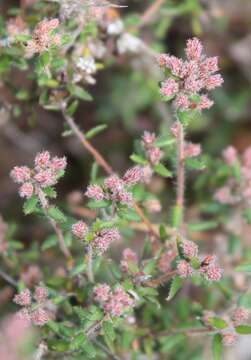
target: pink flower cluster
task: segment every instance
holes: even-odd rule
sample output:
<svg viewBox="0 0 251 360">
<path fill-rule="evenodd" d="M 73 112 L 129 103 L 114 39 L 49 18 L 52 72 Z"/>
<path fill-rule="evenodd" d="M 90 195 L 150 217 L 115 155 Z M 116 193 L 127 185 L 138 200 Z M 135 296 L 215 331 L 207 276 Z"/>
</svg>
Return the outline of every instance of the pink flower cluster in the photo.
<svg viewBox="0 0 251 360">
<path fill-rule="evenodd" d="M 201 110 L 210 108 L 213 104 L 213 101 L 209 99 L 207 95 L 202 93 L 203 90 L 207 92 L 221 86 L 223 82 L 221 75 L 215 73 L 219 70 L 217 57 L 206 57 L 203 53 L 203 48 L 199 38 L 188 39 L 185 50 L 186 56 L 186 61 L 168 54 L 161 54 L 158 58 L 158 62 L 161 68 L 167 72 L 168 72 L 168 78 L 162 82 L 160 93 L 165 97 L 170 98 L 175 98 L 174 105 L 177 110 L 184 111 L 195 108 Z M 193 97 L 198 94 L 198 99 Z"/>
<path fill-rule="evenodd" d="M 126 248 L 125 250 L 124 248 L 122 255 L 122 259 L 120 263 L 120 267 L 122 272 L 129 272 L 129 267 L 130 263 L 134 263 L 137 264 L 138 262 L 138 257 L 136 253 L 132 250 L 130 248 Z"/>
<path fill-rule="evenodd" d="M 207 281 L 219 281 L 222 276 L 222 270 L 216 263 L 216 256 L 212 255 L 207 255 L 201 262 L 198 256 L 198 246 L 194 242 L 187 240 L 183 240 L 179 246 L 185 259 L 180 260 L 177 264 L 177 271 L 178 275 L 184 278 L 194 275 L 199 274 L 203 276 Z M 191 260 L 195 260 L 199 264 L 200 264 L 199 268 L 194 268 L 192 264 Z"/>
<path fill-rule="evenodd" d="M 218 189 L 214 195 L 215 200 L 223 204 L 237 204 L 242 203 L 245 207 L 249 207 L 251 204 L 251 147 L 247 148 L 242 155 L 239 155 L 237 151 L 233 146 L 228 146 L 223 152 L 223 158 L 226 164 L 239 170 L 240 174 L 240 179 L 236 178 L 235 174 L 230 175 L 226 181 L 225 185 Z"/>
<path fill-rule="evenodd" d="M 128 169 L 121 180 L 117 175 L 112 175 L 105 179 L 104 183 L 102 187 L 98 185 L 94 184 L 93 185 L 89 185 L 85 194 L 89 198 L 97 201 L 106 200 L 110 200 L 113 202 L 124 204 L 131 206 L 133 203 L 133 196 L 129 189 L 134 185 L 142 181 L 143 177 L 143 172 L 141 166 L 136 166 L 130 169 Z"/>
<path fill-rule="evenodd" d="M 224 316 L 223 319 L 227 324 L 227 326 L 219 332 L 222 336 L 222 341 L 225 346 L 231 346 L 235 344 L 238 339 L 238 335 L 236 332 L 235 328 L 246 323 L 249 317 L 249 311 L 246 309 L 242 307 L 237 307 L 232 313 L 229 317 L 229 315 Z M 217 315 L 212 311 L 205 311 L 203 317 L 203 322 L 208 326 L 213 327 L 212 323 L 210 321 L 211 318 L 217 317 Z"/>
<path fill-rule="evenodd" d="M 33 306 L 32 299 L 32 295 L 29 289 L 25 289 L 19 294 L 15 295 L 13 301 L 17 304 L 23 307 L 17 314 L 19 318 L 26 322 L 28 326 L 29 325 L 33 324 L 38 326 L 42 326 L 49 321 L 49 315 L 43 307 L 44 304 L 48 298 L 48 290 L 43 287 L 36 287 L 35 291 L 33 295 L 36 304 L 37 305 Z"/>
<path fill-rule="evenodd" d="M 40 54 L 46 51 L 51 47 L 60 45 L 61 40 L 61 36 L 58 34 L 53 34 L 52 32 L 59 27 L 59 21 L 57 18 L 49 20 L 45 19 L 38 23 L 34 30 L 32 37 L 32 39 L 27 43 L 26 52 L 27 57 L 31 57 L 35 54 L 38 53 Z"/>
<path fill-rule="evenodd" d="M 156 139 L 156 135 L 147 131 L 146 130 L 143 134 L 141 143 L 145 151 L 147 159 L 149 160 L 151 166 L 153 166 L 159 164 L 164 154 L 159 147 L 158 148 L 155 144 Z"/>
<path fill-rule="evenodd" d="M 123 288 L 119 287 L 112 291 L 109 285 L 105 284 L 102 284 L 95 289 L 95 298 L 102 306 L 106 313 L 107 313 L 114 317 L 118 317 L 122 315 L 124 312 L 128 310 L 134 306 L 134 300 L 125 292 Z"/>
<path fill-rule="evenodd" d="M 91 244 L 96 252 L 100 255 L 107 251 L 110 246 L 112 242 L 120 240 L 121 236 L 118 229 L 114 227 L 115 228 L 111 228 L 103 229 L 96 233 L 94 238 L 91 242 Z M 72 234 L 82 240 L 85 240 L 86 237 L 89 232 L 89 227 L 82 221 L 80 221 L 72 225 Z"/>
<path fill-rule="evenodd" d="M 26 166 L 15 166 L 11 172 L 10 175 L 14 182 L 21 184 L 19 191 L 21 197 L 29 199 L 36 191 L 36 187 L 43 188 L 55 185 L 60 177 L 67 164 L 65 156 L 61 158 L 55 157 L 51 158 L 49 151 L 45 151 L 38 154 L 35 159 L 35 167 L 32 169 Z"/>
<path fill-rule="evenodd" d="M 109 229 L 104 229 L 99 232 L 95 237 L 91 244 L 92 244 L 97 253 L 100 255 L 107 251 L 113 241 L 119 241 L 121 237 L 119 230 L 116 228 L 111 228 Z"/>
</svg>

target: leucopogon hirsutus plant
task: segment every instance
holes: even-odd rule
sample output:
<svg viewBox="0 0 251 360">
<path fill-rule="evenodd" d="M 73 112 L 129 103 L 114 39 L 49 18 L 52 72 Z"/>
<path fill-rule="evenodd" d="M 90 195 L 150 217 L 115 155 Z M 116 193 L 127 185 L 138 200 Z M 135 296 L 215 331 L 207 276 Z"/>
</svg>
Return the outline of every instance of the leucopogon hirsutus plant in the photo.
<svg viewBox="0 0 251 360">
<path fill-rule="evenodd" d="M 12 65 L 21 70 L 34 69 L 33 80 L 37 88 L 36 99 L 43 108 L 60 112 L 65 125 L 64 136 L 72 136 L 95 158 L 89 184 L 80 195 L 80 202 L 85 201 L 84 207 L 72 196 L 67 205 L 61 208 L 55 187 L 64 175 L 71 160 L 43 149 L 35 157 L 34 164 L 16 165 L 10 172 L 11 179 L 19 186 L 18 193 L 24 201 L 23 211 L 30 221 L 37 216 L 44 223 L 49 234 L 40 245 L 35 238 L 31 250 L 23 248 L 14 238 L 15 232 L 0 217 L 0 255 L 3 261 L 0 270 L 0 277 L 14 288 L 13 302 L 17 312 L 9 316 L 1 325 L 0 356 L 4 360 L 31 359 L 164 359 L 168 354 L 175 359 L 176 346 L 189 359 L 200 359 L 191 355 L 201 344 L 189 344 L 188 339 L 194 335 L 207 337 L 212 343 L 212 355 L 216 360 L 221 358 L 224 347 L 234 345 L 240 336 L 251 333 L 251 327 L 248 323 L 250 305 L 248 292 L 240 295 L 237 291 L 229 292 L 232 274 L 223 257 L 198 245 L 191 229 L 196 227 L 188 216 L 186 206 L 186 185 L 191 169 L 201 171 L 205 168 L 202 145 L 188 141 L 189 128 L 195 116 L 213 106 L 209 93 L 223 84 L 217 57 L 207 57 L 198 38 L 187 39 L 184 59 L 168 54 L 157 54 L 127 28 L 114 4 L 107 1 L 47 1 L 47 10 L 40 7 L 40 1 L 27 1 L 22 2 L 25 12 L 8 19 L 0 50 L 12 57 Z M 163 137 L 145 129 L 137 141 L 130 159 L 134 164 L 120 175 L 89 140 L 104 128 L 96 127 L 85 134 L 75 122 L 74 115 L 81 101 L 91 101 L 92 97 L 84 87 L 96 84 L 97 72 L 102 69 L 107 58 L 126 55 L 137 57 L 147 54 L 159 67 L 162 78 L 159 89 L 161 101 L 170 102 L 173 120 L 168 133 Z M 250 148 L 241 157 L 233 147 L 228 147 L 223 154 L 227 171 L 220 178 L 221 186 L 212 189 L 212 202 L 214 206 L 237 205 L 247 221 L 251 218 L 248 211 L 250 192 Z M 160 176 L 173 186 L 171 205 L 160 223 L 153 222 L 151 218 L 163 212 L 162 201 L 152 190 L 151 182 Z M 196 224 L 200 231 L 207 230 L 212 221 Z M 237 271 L 250 271 L 250 265 L 237 265 Z M 37 24 L 30 20 L 28 14 L 33 12 L 38 16 Z M 28 261 L 34 262 L 25 271 L 21 270 Z M 211 302 L 199 301 L 203 296 L 211 298 Z M 17 96 L 24 99 L 27 94 L 20 91 Z M 21 342 L 13 345 L 13 336 Z M 132 239 L 140 240 L 136 247 Z M 209 297 L 212 292 L 217 294 L 215 298 Z"/>
</svg>

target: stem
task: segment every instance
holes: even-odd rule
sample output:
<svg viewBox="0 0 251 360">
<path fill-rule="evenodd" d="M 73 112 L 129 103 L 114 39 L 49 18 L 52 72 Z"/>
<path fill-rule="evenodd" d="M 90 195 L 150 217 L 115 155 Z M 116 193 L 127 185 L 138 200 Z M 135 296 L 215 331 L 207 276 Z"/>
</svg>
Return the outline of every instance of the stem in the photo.
<svg viewBox="0 0 251 360">
<path fill-rule="evenodd" d="M 108 354 L 111 358 L 111 359 L 118 360 L 123 360 L 115 354 L 108 348 L 105 345 L 98 341 L 99 340 L 94 339 L 93 342 L 95 344 L 102 350 Z"/>
<path fill-rule="evenodd" d="M 18 287 L 18 283 L 9 275 L 7 274 L 2 270 L 0 270 L 0 277 L 6 281 L 6 282 L 15 287 Z"/>
<path fill-rule="evenodd" d="M 141 27 L 149 22 L 160 8 L 163 4 L 164 4 L 165 0 L 155 0 L 155 2 L 148 8 L 146 10 L 143 14 L 141 18 L 140 27 Z"/>
<path fill-rule="evenodd" d="M 113 173 L 113 169 L 112 168 L 102 156 L 93 146 L 85 137 L 74 121 L 72 117 L 68 116 L 64 110 L 63 112 L 64 118 L 69 126 L 73 132 L 88 151 L 92 154 L 96 161 L 105 171 L 109 175 Z"/>
<path fill-rule="evenodd" d="M 94 283 L 94 276 L 92 266 L 93 250 L 91 245 L 88 246 L 87 263 L 87 272 L 88 280 L 92 283 Z"/>
<path fill-rule="evenodd" d="M 113 174 L 114 172 L 111 166 L 110 165 L 99 152 L 85 137 L 75 122 L 73 118 L 66 113 L 65 106 L 61 106 L 62 113 L 64 117 L 65 120 L 73 132 L 87 150 L 92 154 L 96 161 L 105 172 L 109 175 Z M 155 239 L 158 240 L 159 238 L 158 231 L 156 231 L 154 227 L 151 223 L 145 216 L 143 212 L 140 208 L 136 203 L 134 203 L 133 207 L 141 219 Z"/>
<path fill-rule="evenodd" d="M 175 270 L 173 270 L 155 279 L 149 280 L 148 279 L 145 283 L 144 281 L 144 285 L 146 285 L 150 287 L 156 287 L 163 284 L 168 281 L 177 274 L 177 271 Z"/>
<path fill-rule="evenodd" d="M 184 203 L 185 187 L 185 162 L 184 141 L 184 130 L 183 126 L 180 122 L 180 128 L 178 132 L 177 138 L 178 152 L 178 159 L 177 180 L 177 192 L 176 205 L 176 209 L 179 210 L 179 219 L 177 223 L 176 222 L 177 227 L 181 227 L 183 222 Z"/>
<path fill-rule="evenodd" d="M 70 252 L 68 248 L 66 246 L 64 241 L 64 237 L 61 229 L 58 223 L 53 219 L 49 216 L 48 212 L 49 204 L 42 190 L 37 186 L 36 189 L 37 194 L 39 198 L 42 208 L 49 222 L 53 228 L 58 238 L 60 248 L 65 257 L 69 259 L 70 258 L 72 257 Z"/>
</svg>

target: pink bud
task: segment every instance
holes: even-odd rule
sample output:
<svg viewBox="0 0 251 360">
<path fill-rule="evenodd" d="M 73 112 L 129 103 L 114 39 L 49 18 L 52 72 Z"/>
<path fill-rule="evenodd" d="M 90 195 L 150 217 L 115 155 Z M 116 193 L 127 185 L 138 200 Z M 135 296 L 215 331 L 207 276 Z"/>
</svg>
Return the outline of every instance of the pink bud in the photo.
<svg viewBox="0 0 251 360">
<path fill-rule="evenodd" d="M 85 194 L 88 198 L 93 199 L 97 201 L 100 201 L 104 199 L 105 195 L 102 188 L 98 185 L 94 184 L 93 185 L 89 185 Z"/>
<path fill-rule="evenodd" d="M 88 232 L 88 226 L 82 221 L 80 221 L 72 225 L 72 233 L 77 237 L 81 239 L 84 239 Z"/>
<path fill-rule="evenodd" d="M 191 60 L 196 60 L 196 61 L 200 60 L 202 53 L 203 48 L 201 43 L 200 40 L 194 37 L 193 39 L 189 39 L 187 42 L 185 51 L 188 59 Z"/>
<path fill-rule="evenodd" d="M 11 172 L 10 175 L 14 182 L 18 183 L 22 183 L 26 181 L 30 180 L 31 176 L 31 170 L 26 166 L 20 166 L 22 167 L 15 166 Z"/>
<path fill-rule="evenodd" d="M 184 260 L 180 260 L 177 265 L 177 272 L 182 278 L 186 278 L 190 276 L 194 273 L 194 269 L 192 267 L 188 262 Z"/>
<path fill-rule="evenodd" d="M 17 304 L 21 306 L 27 306 L 31 305 L 31 294 L 29 289 L 25 289 L 19 294 L 15 295 L 14 299 L 13 301 Z"/>
<path fill-rule="evenodd" d="M 19 194 L 21 197 L 29 199 L 33 194 L 34 189 L 32 183 L 27 182 L 22 185 L 21 186 L 19 190 Z"/>
<path fill-rule="evenodd" d="M 223 157 L 225 161 L 228 165 L 234 165 L 232 164 L 236 163 L 237 159 L 237 150 L 232 146 L 228 146 L 223 152 Z"/>
<path fill-rule="evenodd" d="M 46 288 L 42 287 L 36 287 L 35 294 L 34 296 L 37 302 L 44 302 L 48 297 L 48 290 Z"/>
</svg>

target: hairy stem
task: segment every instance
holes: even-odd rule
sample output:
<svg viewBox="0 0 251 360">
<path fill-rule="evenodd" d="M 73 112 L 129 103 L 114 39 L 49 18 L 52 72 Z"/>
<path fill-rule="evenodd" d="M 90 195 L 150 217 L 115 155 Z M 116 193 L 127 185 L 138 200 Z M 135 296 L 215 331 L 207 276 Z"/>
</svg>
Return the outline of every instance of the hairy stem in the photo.
<svg viewBox="0 0 251 360">
<path fill-rule="evenodd" d="M 92 262 L 93 256 L 93 249 L 91 245 L 88 246 L 87 263 L 87 274 L 89 282 L 94 283 L 94 278 Z"/>
<path fill-rule="evenodd" d="M 18 283 L 9 275 L 2 270 L 0 268 L 0 277 L 4 280 L 11 285 L 15 287 L 18 287 Z"/>
<path fill-rule="evenodd" d="M 110 165 L 93 145 L 86 139 L 84 135 L 79 128 L 72 117 L 67 114 L 64 106 L 61 107 L 64 118 L 68 125 L 75 135 L 80 141 L 85 148 L 92 154 L 96 161 L 105 172 L 109 175 L 113 174 L 114 172 L 111 166 Z M 146 217 L 143 212 L 140 208 L 136 203 L 133 204 L 134 208 L 136 212 L 147 227 L 149 232 L 153 237 L 155 240 L 159 240 L 159 236 L 158 232 L 151 223 Z"/>
<path fill-rule="evenodd" d="M 155 0 L 153 4 L 151 4 L 149 8 L 147 8 L 145 12 L 143 14 L 141 18 L 140 27 L 148 23 L 154 16 L 160 8 L 165 2 L 167 0 Z"/>
<path fill-rule="evenodd" d="M 184 205 L 185 191 L 185 153 L 184 148 L 185 144 L 184 139 L 184 129 L 182 124 L 180 122 L 180 128 L 178 132 L 177 140 L 178 150 L 178 158 L 177 179 L 177 191 L 176 204 L 176 208 L 179 212 L 179 219 L 177 223 L 176 222 L 177 227 L 181 227 L 183 222 Z"/>
<path fill-rule="evenodd" d="M 49 216 L 48 212 L 49 204 L 42 190 L 38 187 L 36 187 L 36 192 L 38 196 L 43 210 L 49 222 L 53 228 L 58 238 L 59 244 L 59 246 L 62 252 L 66 258 L 70 258 L 72 257 L 70 252 L 68 248 L 66 246 L 64 241 L 64 237 L 61 229 L 58 223 L 53 219 Z"/>
</svg>

